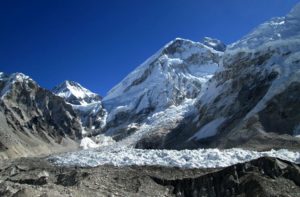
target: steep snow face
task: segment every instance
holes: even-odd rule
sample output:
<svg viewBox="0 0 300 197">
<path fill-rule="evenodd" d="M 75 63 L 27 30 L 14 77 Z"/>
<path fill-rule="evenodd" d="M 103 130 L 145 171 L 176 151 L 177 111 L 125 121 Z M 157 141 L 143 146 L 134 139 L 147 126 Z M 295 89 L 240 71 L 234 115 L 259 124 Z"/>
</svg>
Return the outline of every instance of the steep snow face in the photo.
<svg viewBox="0 0 300 197">
<path fill-rule="evenodd" d="M 82 133 L 86 135 L 93 133 L 99 133 L 104 127 L 106 123 L 106 118 L 107 114 L 105 110 L 102 105 L 101 98 L 98 94 L 94 93 L 80 85 L 79 83 L 71 81 L 66 81 L 61 84 L 53 88 L 53 93 L 65 99 L 65 101 L 71 105 L 75 111 L 81 118 L 82 126 L 84 127 Z"/>
<path fill-rule="evenodd" d="M 78 83 L 77 82 L 69 81 L 67 80 L 61 84 L 55 87 L 54 87 L 52 91 L 57 95 L 65 99 L 68 103 L 76 105 L 85 105 L 97 102 L 99 102 L 101 99 L 102 98 L 98 95 L 85 88 Z"/>
<path fill-rule="evenodd" d="M 114 122 L 122 123 L 120 117 L 130 119 L 136 121 L 140 122 L 150 114 L 156 113 L 164 110 L 173 105 L 180 105 L 186 99 L 194 99 L 200 94 L 201 90 L 205 88 L 205 84 L 213 75 L 218 66 L 219 61 L 222 53 L 215 50 L 201 43 L 193 42 L 189 40 L 179 39 L 175 39 L 160 50 L 135 70 L 126 77 L 123 81 L 113 88 L 103 100 L 104 107 L 109 111 L 108 122 Z"/>
</svg>

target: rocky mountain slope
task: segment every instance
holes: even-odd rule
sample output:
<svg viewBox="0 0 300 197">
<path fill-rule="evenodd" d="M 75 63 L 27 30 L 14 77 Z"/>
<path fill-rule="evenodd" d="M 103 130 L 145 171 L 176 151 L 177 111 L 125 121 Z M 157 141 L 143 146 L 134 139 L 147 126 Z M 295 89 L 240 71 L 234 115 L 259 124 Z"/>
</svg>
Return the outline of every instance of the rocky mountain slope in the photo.
<svg viewBox="0 0 300 197">
<path fill-rule="evenodd" d="M 63 99 L 42 88 L 34 81 L 27 76 L 20 73 L 16 73 L 9 75 L 0 72 L 0 120 L 1 124 L 0 131 L 0 158 L 11 158 L 23 156 L 46 154 L 74 149 L 78 147 L 76 140 L 81 139 L 81 127 L 80 122 L 71 106 L 66 104 Z"/>
<path fill-rule="evenodd" d="M 70 104 L 79 117 L 80 117 L 83 128 L 83 135 L 87 135 L 100 133 L 103 129 L 106 123 L 106 119 L 107 113 L 103 107 L 101 102 L 102 98 L 97 94 L 94 93 L 80 85 L 79 83 L 71 81 L 66 81 L 61 84 L 53 88 L 52 92 L 58 96 L 64 98 L 67 103 Z"/>
</svg>

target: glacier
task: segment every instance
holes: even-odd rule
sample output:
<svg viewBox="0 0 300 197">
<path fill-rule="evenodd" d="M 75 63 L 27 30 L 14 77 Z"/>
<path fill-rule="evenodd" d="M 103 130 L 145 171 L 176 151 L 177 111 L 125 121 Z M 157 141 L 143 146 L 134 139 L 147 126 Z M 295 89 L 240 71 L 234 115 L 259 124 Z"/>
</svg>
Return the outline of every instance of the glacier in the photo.
<svg viewBox="0 0 300 197">
<path fill-rule="evenodd" d="M 120 167 L 125 166 L 131 166 L 135 165 L 142 166 L 162 166 L 186 168 L 216 168 L 225 167 L 259 158 L 265 156 L 278 158 L 296 163 L 300 163 L 300 153 L 291 151 L 285 149 L 262 152 L 253 151 L 234 148 L 235 149 L 227 149 L 223 150 L 217 149 L 180 150 L 182 151 L 172 150 L 148 150 L 128 148 L 120 148 L 112 149 L 110 146 L 99 149 L 84 150 L 77 152 L 67 153 L 49 157 L 48 160 L 56 165 L 63 166 L 95 167 L 102 165 L 111 165 Z"/>
</svg>

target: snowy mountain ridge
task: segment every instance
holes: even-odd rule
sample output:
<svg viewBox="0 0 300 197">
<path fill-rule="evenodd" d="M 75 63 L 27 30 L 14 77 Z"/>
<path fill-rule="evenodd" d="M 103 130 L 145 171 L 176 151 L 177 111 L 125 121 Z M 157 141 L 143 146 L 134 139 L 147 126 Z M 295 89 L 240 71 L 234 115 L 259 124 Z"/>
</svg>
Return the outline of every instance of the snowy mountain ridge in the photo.
<svg viewBox="0 0 300 197">
<path fill-rule="evenodd" d="M 163 111 L 172 106 L 178 106 L 187 99 L 195 99 L 205 87 L 205 84 L 213 75 L 218 66 L 219 61 L 223 53 L 201 43 L 179 38 L 177 38 L 166 45 L 141 65 L 132 72 L 123 80 L 111 90 L 103 100 L 103 105 L 109 111 L 107 121 L 110 132 L 114 127 L 118 129 L 124 125 L 129 125 L 133 123 L 141 124 L 148 118 L 154 114 Z"/>
</svg>

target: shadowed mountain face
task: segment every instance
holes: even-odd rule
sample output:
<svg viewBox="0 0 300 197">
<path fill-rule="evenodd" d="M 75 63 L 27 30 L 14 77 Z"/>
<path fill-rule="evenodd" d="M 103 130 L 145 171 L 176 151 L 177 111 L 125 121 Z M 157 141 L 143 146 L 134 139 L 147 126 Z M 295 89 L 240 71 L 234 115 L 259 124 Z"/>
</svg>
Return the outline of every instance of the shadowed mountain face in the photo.
<svg viewBox="0 0 300 197">
<path fill-rule="evenodd" d="M 7 158 L 43 154 L 73 149 L 77 147 L 77 140 L 81 138 L 81 126 L 78 118 L 70 105 L 66 104 L 63 99 L 40 87 L 30 78 L 22 74 L 17 73 L 9 75 L 6 75 L 2 73 L 0 79 L 0 90 L 1 94 L 0 105 L 0 119 L 1 123 L 0 134 L 1 135 L 0 142 L 1 145 L 0 158 Z"/>
</svg>

